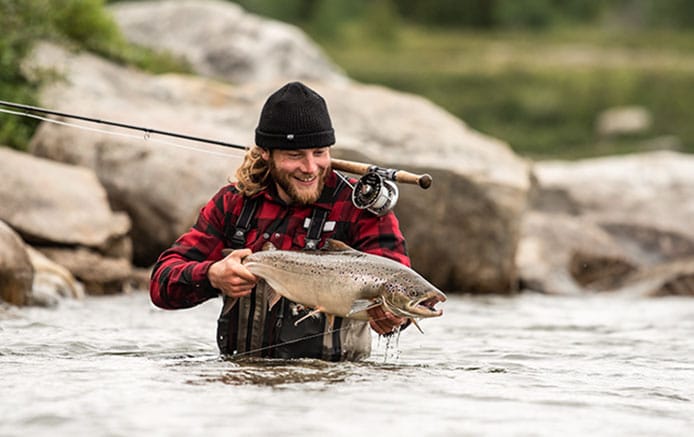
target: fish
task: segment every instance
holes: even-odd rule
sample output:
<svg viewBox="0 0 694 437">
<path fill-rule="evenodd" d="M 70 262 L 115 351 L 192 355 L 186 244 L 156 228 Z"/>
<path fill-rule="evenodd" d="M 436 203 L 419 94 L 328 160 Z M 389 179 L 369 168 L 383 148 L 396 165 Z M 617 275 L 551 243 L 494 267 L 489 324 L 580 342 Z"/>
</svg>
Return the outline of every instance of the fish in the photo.
<svg viewBox="0 0 694 437">
<path fill-rule="evenodd" d="M 386 310 L 398 316 L 412 320 L 419 329 L 415 319 L 437 317 L 443 315 L 443 310 L 435 307 L 438 303 L 446 301 L 446 295 L 411 268 L 388 258 L 359 251 L 338 240 L 328 239 L 322 249 L 311 251 L 295 251 L 277 250 L 268 242 L 261 251 L 255 252 L 244 258 L 242 262 L 251 273 L 267 282 L 275 294 L 269 297 L 270 308 L 281 296 L 314 310 L 296 323 L 300 323 L 305 318 L 318 313 L 360 320 L 369 320 L 368 310 L 381 305 Z"/>
</svg>

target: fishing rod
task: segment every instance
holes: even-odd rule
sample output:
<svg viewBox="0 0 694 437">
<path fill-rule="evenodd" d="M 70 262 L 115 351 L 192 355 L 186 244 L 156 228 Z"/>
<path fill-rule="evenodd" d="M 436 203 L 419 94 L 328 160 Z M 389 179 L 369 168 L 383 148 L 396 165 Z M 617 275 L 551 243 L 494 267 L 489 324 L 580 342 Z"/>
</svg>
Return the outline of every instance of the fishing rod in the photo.
<svg viewBox="0 0 694 437">
<path fill-rule="evenodd" d="M 433 178 L 428 174 L 419 175 L 403 170 L 385 168 L 370 164 L 333 158 L 330 163 L 334 169 L 363 176 L 353 188 L 352 200 L 355 206 L 362 209 L 366 209 L 377 215 L 383 215 L 394 207 L 398 199 L 398 189 L 394 182 L 414 184 L 424 189 L 430 188 Z M 247 147 L 232 143 L 175 132 L 149 128 L 135 125 L 90 117 L 29 105 L 0 100 L 0 107 L 11 108 L 22 112 L 9 111 L 0 109 L 1 112 L 22 116 L 26 116 L 52 122 L 57 120 L 36 116 L 35 113 L 83 121 L 96 124 L 111 126 L 123 129 L 139 131 L 145 133 L 145 139 L 149 138 L 152 134 L 159 135 L 246 151 Z M 64 123 L 69 126 L 83 128 L 83 126 Z M 114 132 L 98 131 L 104 133 Z"/>
</svg>

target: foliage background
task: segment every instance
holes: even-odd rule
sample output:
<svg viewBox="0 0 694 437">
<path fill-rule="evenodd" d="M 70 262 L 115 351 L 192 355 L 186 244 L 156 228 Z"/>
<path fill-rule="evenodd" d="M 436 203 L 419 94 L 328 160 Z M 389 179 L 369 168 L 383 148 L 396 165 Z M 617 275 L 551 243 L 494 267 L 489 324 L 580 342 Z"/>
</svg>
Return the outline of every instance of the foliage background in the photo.
<svg viewBox="0 0 694 437">
<path fill-rule="evenodd" d="M 287 0 L 240 0 L 236 1 L 249 11 L 298 25 L 305 30 L 348 75 L 362 82 L 381 84 L 428 97 L 479 130 L 509 142 L 518 153 L 535 158 L 571 158 L 663 148 L 694 152 L 694 22 L 694 2 L 683 0 Z M 151 71 L 189 71 L 187 64 L 166 54 L 156 53 L 126 43 L 106 9 L 105 0 L 0 0 L 0 99 L 35 104 L 37 86 L 51 77 L 27 78 L 21 72 L 21 60 L 34 42 L 41 38 L 57 39 L 78 49 L 92 50 L 119 62 L 135 65 Z M 638 105 L 650 110 L 654 122 L 649 130 L 638 135 L 604 138 L 595 133 L 596 116 L 604 109 L 626 105 Z M 19 148 L 24 148 L 36 125 L 32 120 L 0 114 L 0 143 Z"/>
</svg>

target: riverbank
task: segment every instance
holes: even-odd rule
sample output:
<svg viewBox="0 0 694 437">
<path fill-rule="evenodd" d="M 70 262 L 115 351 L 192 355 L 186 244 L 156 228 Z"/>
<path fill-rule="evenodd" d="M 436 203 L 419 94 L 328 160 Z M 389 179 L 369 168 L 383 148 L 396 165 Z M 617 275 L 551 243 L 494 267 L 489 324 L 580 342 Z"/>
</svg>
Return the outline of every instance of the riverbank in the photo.
<svg viewBox="0 0 694 437">
<path fill-rule="evenodd" d="M 395 89 L 425 96 L 482 132 L 508 142 L 517 153 L 535 159 L 557 158 L 570 159 L 647 151 L 665 148 L 694 153 L 694 74 L 694 46 L 691 32 L 660 30 L 631 31 L 627 29 L 594 27 L 561 29 L 542 32 L 520 31 L 484 32 L 432 29 L 404 25 L 388 40 L 375 39 L 360 27 L 347 28 L 338 38 L 328 39 L 313 35 L 330 57 L 356 80 L 384 85 Z M 606 109 L 624 106 L 643 107 L 652 114 L 652 125 L 640 132 L 623 136 L 603 137 L 597 131 L 597 118 Z"/>
</svg>

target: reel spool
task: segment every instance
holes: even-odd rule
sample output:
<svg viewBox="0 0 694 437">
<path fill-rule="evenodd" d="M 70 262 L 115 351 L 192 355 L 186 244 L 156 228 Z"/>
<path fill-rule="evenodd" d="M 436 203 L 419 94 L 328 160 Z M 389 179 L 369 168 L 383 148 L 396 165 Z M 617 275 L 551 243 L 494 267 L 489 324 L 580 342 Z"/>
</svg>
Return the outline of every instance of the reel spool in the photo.
<svg viewBox="0 0 694 437">
<path fill-rule="evenodd" d="M 369 171 L 361 177 L 357 183 L 353 188 L 352 201 L 355 206 L 360 209 L 366 209 L 376 215 L 381 216 L 385 214 L 393 208 L 397 202 L 399 195 L 398 189 L 395 183 L 386 179 L 376 171 Z"/>
</svg>

